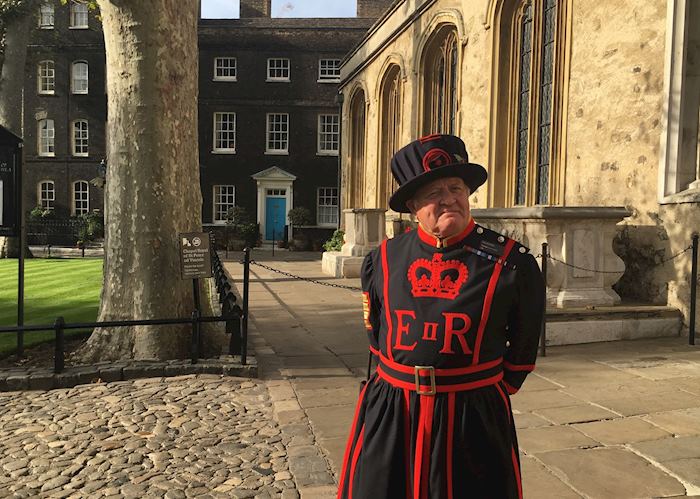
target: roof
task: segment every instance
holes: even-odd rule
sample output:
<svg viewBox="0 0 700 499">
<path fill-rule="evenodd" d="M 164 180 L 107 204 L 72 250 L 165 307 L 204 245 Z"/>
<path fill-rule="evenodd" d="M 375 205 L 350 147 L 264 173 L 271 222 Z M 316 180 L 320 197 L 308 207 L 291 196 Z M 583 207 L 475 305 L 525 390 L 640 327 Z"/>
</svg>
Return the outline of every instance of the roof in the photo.
<svg viewBox="0 0 700 499">
<path fill-rule="evenodd" d="M 12 132 L 0 124 L 0 143 L 7 144 L 11 144 L 18 145 L 22 143 L 23 139 L 16 135 Z"/>
</svg>

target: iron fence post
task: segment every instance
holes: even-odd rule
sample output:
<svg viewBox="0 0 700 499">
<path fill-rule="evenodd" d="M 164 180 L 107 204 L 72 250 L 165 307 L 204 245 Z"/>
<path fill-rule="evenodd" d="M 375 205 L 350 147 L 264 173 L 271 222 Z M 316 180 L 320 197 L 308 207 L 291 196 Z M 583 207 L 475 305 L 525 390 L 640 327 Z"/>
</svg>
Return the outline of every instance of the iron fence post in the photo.
<svg viewBox="0 0 700 499">
<path fill-rule="evenodd" d="M 64 368 L 64 328 L 65 322 L 63 316 L 56 318 L 54 325 L 55 337 L 54 373 L 61 373 Z"/>
<path fill-rule="evenodd" d="M 247 348 L 248 326 L 249 296 L 250 266 L 250 254 L 251 250 L 248 246 L 244 251 L 244 272 L 243 295 L 243 308 L 242 327 L 241 350 L 241 361 L 242 365 L 246 365 L 247 361 Z"/>
<path fill-rule="evenodd" d="M 695 325 L 696 311 L 697 291 L 698 269 L 698 245 L 699 237 L 698 233 L 694 233 L 692 240 L 692 251 L 691 274 L 690 306 L 689 331 L 689 341 L 690 345 L 695 345 Z"/>
<path fill-rule="evenodd" d="M 542 265 L 541 269 L 545 286 L 545 296 L 543 308 L 544 308 L 543 312 L 541 336 L 540 337 L 540 355 L 546 358 L 546 320 L 547 298 L 546 294 L 547 292 L 547 271 L 548 249 L 548 243 L 544 242 L 542 245 Z"/>
</svg>

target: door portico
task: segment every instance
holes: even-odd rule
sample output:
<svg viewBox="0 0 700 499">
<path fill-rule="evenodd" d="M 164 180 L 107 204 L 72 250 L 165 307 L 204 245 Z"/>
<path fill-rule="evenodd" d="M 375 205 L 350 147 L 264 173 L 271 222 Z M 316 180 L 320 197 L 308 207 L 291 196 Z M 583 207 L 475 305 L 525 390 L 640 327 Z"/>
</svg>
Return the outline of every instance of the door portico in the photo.
<svg viewBox="0 0 700 499">
<path fill-rule="evenodd" d="M 297 177 L 278 167 L 274 166 L 252 175 L 257 185 L 257 211 L 256 220 L 260 227 L 260 231 L 265 241 L 279 240 L 283 239 L 284 227 L 288 224 L 287 214 L 293 207 L 293 183 Z"/>
</svg>

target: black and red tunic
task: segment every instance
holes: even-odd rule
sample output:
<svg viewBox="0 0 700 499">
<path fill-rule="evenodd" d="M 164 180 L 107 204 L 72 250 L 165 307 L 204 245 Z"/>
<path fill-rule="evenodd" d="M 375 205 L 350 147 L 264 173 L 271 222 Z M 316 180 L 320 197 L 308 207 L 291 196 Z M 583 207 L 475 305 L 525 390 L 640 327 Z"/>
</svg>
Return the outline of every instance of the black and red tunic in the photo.
<svg viewBox="0 0 700 499">
<path fill-rule="evenodd" d="M 473 223 L 473 219 L 463 233 L 448 240 L 439 240 L 420 229 L 386 240 L 365 259 L 362 271 L 365 324 L 378 367 L 360 394 L 340 476 L 338 497 L 349 499 L 396 499 L 522 498 L 518 447 L 509 396 L 518 390 L 534 366 L 544 310 L 545 288 L 538 264 L 526 248 L 513 240 Z"/>
</svg>

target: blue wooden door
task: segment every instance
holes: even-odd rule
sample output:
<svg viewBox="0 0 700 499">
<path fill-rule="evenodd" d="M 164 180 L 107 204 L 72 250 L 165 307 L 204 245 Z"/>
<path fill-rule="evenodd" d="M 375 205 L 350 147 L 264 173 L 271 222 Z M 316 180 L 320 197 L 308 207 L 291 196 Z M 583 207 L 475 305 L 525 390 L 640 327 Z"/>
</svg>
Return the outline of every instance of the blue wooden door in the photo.
<svg viewBox="0 0 700 499">
<path fill-rule="evenodd" d="M 266 197 L 266 207 L 265 240 L 279 240 L 283 239 L 284 233 L 284 228 L 286 224 L 286 199 L 282 197 Z M 273 235 L 273 229 L 274 231 L 274 238 Z"/>
</svg>

